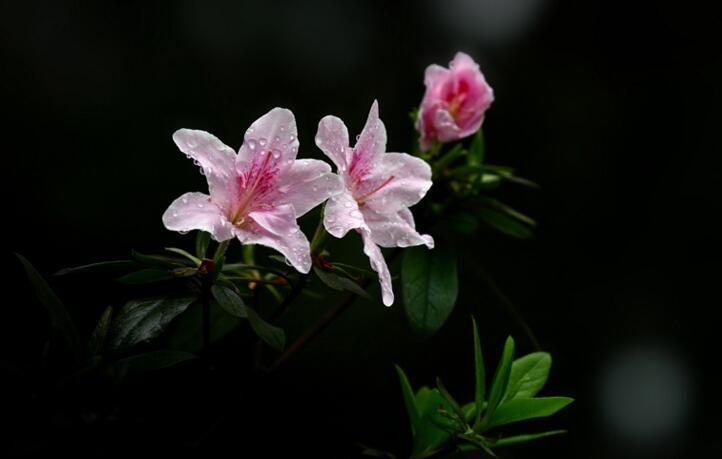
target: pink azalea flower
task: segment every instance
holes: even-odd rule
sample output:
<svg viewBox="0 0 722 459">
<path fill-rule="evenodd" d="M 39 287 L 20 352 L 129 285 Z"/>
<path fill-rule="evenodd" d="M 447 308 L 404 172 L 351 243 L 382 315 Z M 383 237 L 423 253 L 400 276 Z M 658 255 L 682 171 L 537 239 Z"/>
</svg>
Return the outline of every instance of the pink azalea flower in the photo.
<svg viewBox="0 0 722 459">
<path fill-rule="evenodd" d="M 435 142 L 444 143 L 464 138 L 475 133 L 480 127 L 483 121 L 485 112 L 494 100 L 493 90 L 487 83 L 476 62 L 466 54 L 459 51 L 451 62 L 448 69 L 435 64 L 428 66 L 425 73 L 426 90 L 416 122 L 416 128 L 421 134 L 421 151 L 428 151 Z"/>
<path fill-rule="evenodd" d="M 326 116 L 320 121 L 316 141 L 317 146 L 334 162 L 345 186 L 344 191 L 329 198 L 325 209 L 324 226 L 331 235 L 341 239 L 352 228 L 361 234 L 365 253 L 369 258 L 373 269 L 378 273 L 382 291 L 383 303 L 388 306 L 393 305 L 394 297 L 389 270 L 379 247 L 406 247 L 422 245 L 432 248 L 434 243 L 431 236 L 421 235 L 416 231 L 413 217 L 408 207 L 420 201 L 432 185 L 430 165 L 419 158 L 403 153 L 386 153 L 386 132 L 383 122 L 379 119 L 378 104 L 374 101 L 365 126 L 357 139 L 356 146 L 350 149 L 348 131 L 342 120 L 333 116 Z"/>
<path fill-rule="evenodd" d="M 303 273 L 309 272 L 311 265 L 309 242 L 295 220 L 342 189 L 342 182 L 325 161 L 307 159 L 295 160 L 299 145 L 294 115 L 288 109 L 274 108 L 251 125 L 245 133 L 243 144 L 238 153 L 207 132 L 197 130 L 181 129 L 174 133 L 173 139 L 181 151 L 196 162 L 207 179 L 210 195 L 196 192 L 186 193 L 174 201 L 162 216 L 165 228 L 175 231 L 203 230 L 209 232 L 216 241 L 224 241 L 236 237 L 244 244 L 258 244 L 270 247 L 282 253 L 297 270 Z"/>
</svg>

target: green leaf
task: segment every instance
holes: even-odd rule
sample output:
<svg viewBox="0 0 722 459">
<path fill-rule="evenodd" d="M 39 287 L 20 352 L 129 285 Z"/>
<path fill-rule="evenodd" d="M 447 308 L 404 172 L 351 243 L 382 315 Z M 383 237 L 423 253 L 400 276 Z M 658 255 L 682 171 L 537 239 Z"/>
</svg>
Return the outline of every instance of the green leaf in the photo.
<svg viewBox="0 0 722 459">
<path fill-rule="evenodd" d="M 492 189 L 498 187 L 501 182 L 500 176 L 493 174 L 483 173 L 481 176 L 481 187 L 484 189 Z"/>
<path fill-rule="evenodd" d="M 111 350 L 121 350 L 158 336 L 175 317 L 187 309 L 193 302 L 197 300 L 197 296 L 190 295 L 176 298 L 159 297 L 128 301 L 113 321 L 111 328 Z"/>
<path fill-rule="evenodd" d="M 281 328 L 271 325 L 260 317 L 256 311 L 251 308 L 246 308 L 247 316 L 249 322 L 252 328 L 258 337 L 275 350 L 282 351 L 285 346 L 285 332 Z"/>
<path fill-rule="evenodd" d="M 486 383 L 486 379 L 485 370 L 477 325 L 475 319 L 472 318 L 473 330 L 474 351 L 475 373 L 475 397 L 474 404 L 476 412 L 474 425 L 476 426 L 480 423 L 483 405 L 485 399 Z"/>
<path fill-rule="evenodd" d="M 161 267 L 172 268 L 170 267 L 189 266 L 191 265 L 186 260 L 168 256 L 160 255 L 150 255 L 141 253 L 133 250 L 131 253 L 131 258 L 141 264 L 149 266 Z"/>
<path fill-rule="evenodd" d="M 420 422 L 420 415 L 416 403 L 414 394 L 406 375 L 401 367 L 397 365 L 395 365 L 401 387 L 402 395 L 409 419 L 412 433 L 412 435 L 415 435 Z"/>
<path fill-rule="evenodd" d="M 547 380 L 551 366 L 551 355 L 545 352 L 535 352 L 522 357 L 514 361 L 511 368 L 508 387 L 505 399 L 509 400 L 517 398 L 530 398 L 535 396 L 543 387 Z"/>
<path fill-rule="evenodd" d="M 206 257 L 207 250 L 209 246 L 210 242 L 210 233 L 203 231 L 198 230 L 196 237 L 195 247 L 196 257 L 201 260 Z"/>
<path fill-rule="evenodd" d="M 172 321 L 162 339 L 162 347 L 197 353 L 201 351 L 203 344 L 203 308 L 201 302 L 195 302 L 182 314 Z M 241 325 L 242 319 L 230 315 L 215 301 L 210 301 L 210 314 L 211 344 L 215 343 L 223 339 Z"/>
<path fill-rule="evenodd" d="M 130 260 L 116 260 L 112 261 L 107 261 L 88 264 L 74 267 L 64 268 L 53 274 L 56 276 L 61 276 L 71 274 L 77 274 L 99 270 L 106 269 L 129 268 L 138 267 L 137 263 Z"/>
<path fill-rule="evenodd" d="M 440 158 L 434 162 L 433 166 L 433 170 L 436 175 L 440 171 L 442 171 L 447 168 L 452 164 L 460 157 L 467 153 L 463 149 L 463 145 L 459 143 L 446 153 Z"/>
<path fill-rule="evenodd" d="M 225 286 L 216 284 L 211 287 L 211 292 L 214 298 L 223 310 L 236 317 L 243 318 L 247 318 L 247 309 L 243 301 L 239 295 L 230 288 Z"/>
<path fill-rule="evenodd" d="M 479 197 L 478 199 L 486 206 L 494 209 L 504 213 L 511 217 L 524 223 L 530 226 L 536 226 L 536 221 L 529 217 L 516 210 L 505 204 L 495 199 L 487 197 Z"/>
<path fill-rule="evenodd" d="M 87 353 L 88 357 L 93 357 L 102 354 L 104 349 L 107 335 L 110 327 L 113 310 L 112 306 L 107 306 L 103 312 L 90 337 L 87 347 Z"/>
<path fill-rule="evenodd" d="M 502 447 L 514 445 L 531 441 L 539 439 L 556 435 L 568 433 L 566 430 L 554 430 L 541 433 L 531 434 L 526 434 L 513 436 L 502 438 L 497 441 L 493 444 L 493 447 Z"/>
<path fill-rule="evenodd" d="M 116 280 L 119 282 L 125 284 L 132 285 L 152 283 L 173 279 L 174 275 L 168 269 L 154 268 L 147 268 L 122 276 Z"/>
<path fill-rule="evenodd" d="M 367 299 L 371 298 L 369 294 L 358 284 L 354 281 L 345 277 L 340 276 L 332 272 L 325 271 L 315 266 L 313 267 L 314 271 L 318 278 L 327 286 L 335 290 L 344 291 L 348 291 Z"/>
<path fill-rule="evenodd" d="M 465 420 L 465 414 L 461 407 L 455 399 L 446 388 L 438 376 L 436 379 L 437 384 L 437 388 L 441 394 L 449 403 L 460 420 Z"/>
<path fill-rule="evenodd" d="M 165 250 L 174 253 L 178 254 L 184 257 L 193 262 L 196 266 L 200 266 L 201 262 L 201 260 L 188 252 L 182 249 L 173 247 L 166 247 Z"/>
<path fill-rule="evenodd" d="M 529 398 L 509 400 L 504 403 L 494 412 L 489 421 L 488 428 L 499 426 L 534 418 L 546 417 L 554 414 L 572 402 L 573 398 L 563 397 L 546 397 L 542 398 Z"/>
<path fill-rule="evenodd" d="M 66 343 L 76 362 L 80 361 L 80 339 L 75 325 L 66 308 L 47 283 L 28 260 L 21 255 L 16 253 L 16 255 L 21 263 L 34 289 L 36 295 L 41 304 L 45 307 L 50 317 L 52 325 L 60 334 Z"/>
<path fill-rule="evenodd" d="M 483 130 L 479 129 L 476 133 L 474 137 L 470 146 L 469 151 L 468 163 L 471 165 L 482 165 L 484 161 L 485 157 L 485 143 L 484 139 Z"/>
<path fill-rule="evenodd" d="M 497 367 L 492 381 L 485 419 L 488 420 L 492 418 L 503 397 L 506 392 L 509 381 L 510 370 L 514 355 L 514 349 L 515 347 L 513 338 L 509 336 L 506 341 L 501 359 Z"/>
<path fill-rule="evenodd" d="M 118 360 L 117 364 L 125 368 L 128 373 L 156 370 L 166 368 L 188 360 L 195 359 L 195 355 L 187 352 L 170 350 L 158 350 L 150 352 L 136 355 Z"/>
<path fill-rule="evenodd" d="M 402 264 L 402 285 L 404 300 L 404 308 L 412 330 L 419 335 L 426 337 L 433 335 L 444 323 L 454 308 L 458 292 L 458 284 L 456 259 L 453 253 L 442 245 L 432 250 L 419 246 L 405 249 Z"/>
<path fill-rule="evenodd" d="M 484 207 L 477 210 L 479 217 L 490 226 L 503 234 L 520 239 L 527 239 L 533 235 L 533 231 L 521 222 L 505 213 L 491 208 Z"/>
<path fill-rule="evenodd" d="M 413 457 L 423 458 L 431 455 L 440 449 L 452 439 L 452 432 L 459 431 L 460 427 L 446 417 L 441 415 L 440 408 L 450 413 L 454 411 L 454 409 L 449 401 L 435 388 L 422 387 L 417 393 L 415 399 L 416 406 L 418 407 L 420 418 L 414 437 Z"/>
</svg>

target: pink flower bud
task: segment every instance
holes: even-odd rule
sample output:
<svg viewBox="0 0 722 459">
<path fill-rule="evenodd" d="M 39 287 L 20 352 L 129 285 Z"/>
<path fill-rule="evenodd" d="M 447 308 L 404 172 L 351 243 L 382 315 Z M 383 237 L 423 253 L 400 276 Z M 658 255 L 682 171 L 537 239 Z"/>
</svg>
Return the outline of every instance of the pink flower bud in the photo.
<svg viewBox="0 0 722 459">
<path fill-rule="evenodd" d="M 416 128 L 421 134 L 421 151 L 428 151 L 435 142 L 445 143 L 461 139 L 473 134 L 480 128 L 486 111 L 494 100 L 493 91 L 486 81 L 478 66 L 471 57 L 459 51 L 451 62 L 448 69 L 435 64 L 428 66 L 425 73 L 426 92 L 421 103 L 419 114 L 416 121 Z"/>
</svg>

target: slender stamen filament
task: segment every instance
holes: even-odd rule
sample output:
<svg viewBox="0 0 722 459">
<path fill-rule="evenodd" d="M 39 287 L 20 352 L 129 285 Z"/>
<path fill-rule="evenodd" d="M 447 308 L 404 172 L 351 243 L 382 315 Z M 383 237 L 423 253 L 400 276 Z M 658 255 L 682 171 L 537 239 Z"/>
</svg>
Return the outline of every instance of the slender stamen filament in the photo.
<svg viewBox="0 0 722 459">
<path fill-rule="evenodd" d="M 357 203 L 361 206 L 365 205 L 365 200 L 369 197 L 375 193 L 379 191 L 391 182 L 394 178 L 396 177 L 392 175 L 382 182 L 382 183 L 372 190 L 356 198 Z"/>
<path fill-rule="evenodd" d="M 233 214 L 230 220 L 233 225 L 243 222 L 246 209 L 253 197 L 255 190 L 261 181 L 264 172 L 272 155 L 272 151 L 268 150 L 264 156 L 263 161 L 260 168 L 256 169 L 251 186 L 244 191 L 241 201 L 238 206 L 238 210 Z"/>
</svg>

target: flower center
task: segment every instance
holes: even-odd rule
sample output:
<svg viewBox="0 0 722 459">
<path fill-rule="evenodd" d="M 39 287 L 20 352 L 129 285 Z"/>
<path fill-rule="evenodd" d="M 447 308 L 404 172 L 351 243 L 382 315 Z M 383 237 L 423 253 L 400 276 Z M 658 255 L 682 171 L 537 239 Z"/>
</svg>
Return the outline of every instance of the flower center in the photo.
<svg viewBox="0 0 722 459">
<path fill-rule="evenodd" d="M 456 93 L 452 99 L 449 103 L 448 111 L 452 117 L 456 119 L 457 114 L 466 97 L 466 93 Z"/>
<path fill-rule="evenodd" d="M 272 155 L 272 150 L 268 149 L 265 153 L 261 152 L 260 154 L 263 158 L 260 163 L 254 160 L 248 171 L 243 173 L 238 176 L 239 186 L 239 194 L 235 212 L 233 212 L 230 220 L 233 225 L 240 226 L 245 222 L 246 215 L 250 212 L 252 205 L 257 201 L 269 190 L 272 179 L 275 175 L 276 170 L 268 168 Z"/>
<path fill-rule="evenodd" d="M 360 208 L 365 205 L 365 200 L 369 198 L 369 197 L 382 189 L 390 183 L 390 182 L 396 177 L 392 175 L 385 180 L 380 184 L 373 189 L 365 193 L 360 196 L 356 197 L 356 200 Z"/>
</svg>

